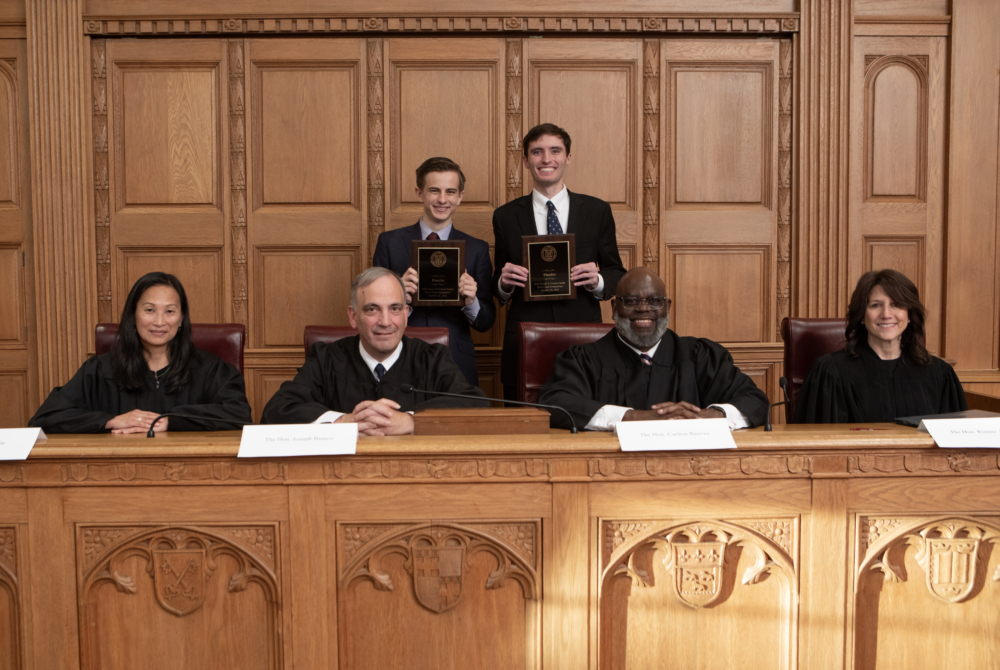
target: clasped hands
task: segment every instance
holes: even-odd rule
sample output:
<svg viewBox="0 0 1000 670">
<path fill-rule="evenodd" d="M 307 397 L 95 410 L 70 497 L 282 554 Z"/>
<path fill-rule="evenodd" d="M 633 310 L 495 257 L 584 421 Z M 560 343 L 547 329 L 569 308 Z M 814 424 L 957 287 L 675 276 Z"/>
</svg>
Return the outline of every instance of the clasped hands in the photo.
<svg viewBox="0 0 1000 670">
<path fill-rule="evenodd" d="M 594 262 L 590 262 L 573 266 L 570 273 L 570 280 L 576 286 L 591 290 L 596 289 L 600 282 L 599 266 Z M 514 286 L 523 288 L 528 279 L 528 271 L 526 267 L 507 262 L 501 270 L 501 287 L 506 291 L 512 291 Z"/>
<path fill-rule="evenodd" d="M 717 408 L 702 409 L 684 400 L 676 403 L 666 402 L 653 405 L 650 410 L 629 410 L 623 415 L 622 421 L 672 420 L 685 419 L 697 419 L 726 418 L 725 413 Z"/>
<path fill-rule="evenodd" d="M 459 292 L 464 301 L 465 306 L 469 306 L 473 304 L 476 299 L 476 294 L 478 286 L 476 281 L 469 275 L 467 271 L 464 271 L 459 280 Z M 406 270 L 402 277 L 406 294 L 406 303 L 410 304 L 418 289 L 418 273 L 412 266 Z"/>
<path fill-rule="evenodd" d="M 105 428 L 111 429 L 112 434 L 119 434 L 144 433 L 148 432 L 150 425 L 160 414 L 136 409 L 113 418 L 105 424 Z M 157 433 L 167 431 L 169 418 L 164 417 L 157 422 L 152 430 Z"/>
<path fill-rule="evenodd" d="M 334 423 L 357 423 L 359 434 L 370 436 L 403 435 L 413 433 L 414 427 L 413 417 L 409 413 L 399 411 L 400 405 L 391 399 L 383 398 L 376 400 L 364 400 L 356 406 L 351 414 L 345 414 L 338 418 Z"/>
</svg>

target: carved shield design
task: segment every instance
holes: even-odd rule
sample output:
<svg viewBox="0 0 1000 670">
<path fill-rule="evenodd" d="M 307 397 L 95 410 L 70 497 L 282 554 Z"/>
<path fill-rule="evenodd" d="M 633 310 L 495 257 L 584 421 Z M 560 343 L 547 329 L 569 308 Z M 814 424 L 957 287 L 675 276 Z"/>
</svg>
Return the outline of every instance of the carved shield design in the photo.
<svg viewBox="0 0 1000 670">
<path fill-rule="evenodd" d="M 166 610 L 179 616 L 183 616 L 197 610 L 204 602 L 206 577 L 205 568 L 205 552 L 201 549 L 184 549 L 182 550 L 157 550 L 153 552 L 154 566 L 154 584 L 157 599 Z"/>
<path fill-rule="evenodd" d="M 462 583 L 462 568 L 464 561 L 464 547 L 446 546 L 430 546 L 426 547 L 413 547 L 412 552 L 415 591 L 418 601 L 429 610 L 439 613 L 454 607 L 460 598 Z"/>
<path fill-rule="evenodd" d="M 953 539 L 941 538 L 929 539 L 930 556 L 929 569 L 925 570 L 929 589 L 936 596 L 950 603 L 956 603 L 968 596 L 973 587 L 979 544 L 979 540 L 968 538 Z"/>
<path fill-rule="evenodd" d="M 690 606 L 699 608 L 714 602 L 721 592 L 722 572 L 725 544 L 721 542 L 699 542 L 701 543 L 674 544 L 674 567 L 676 591 L 682 602 Z"/>
</svg>

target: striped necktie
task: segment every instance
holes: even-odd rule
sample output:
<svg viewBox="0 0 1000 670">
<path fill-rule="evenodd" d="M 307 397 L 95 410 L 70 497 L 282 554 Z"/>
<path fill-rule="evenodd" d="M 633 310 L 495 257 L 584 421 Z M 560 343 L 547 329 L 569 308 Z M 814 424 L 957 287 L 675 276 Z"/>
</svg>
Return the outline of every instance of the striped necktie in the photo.
<svg viewBox="0 0 1000 670">
<path fill-rule="evenodd" d="M 652 364 L 652 360 L 650 356 L 648 354 L 642 353 L 641 355 L 640 353 L 640 358 L 645 365 L 651 366 Z"/>
</svg>

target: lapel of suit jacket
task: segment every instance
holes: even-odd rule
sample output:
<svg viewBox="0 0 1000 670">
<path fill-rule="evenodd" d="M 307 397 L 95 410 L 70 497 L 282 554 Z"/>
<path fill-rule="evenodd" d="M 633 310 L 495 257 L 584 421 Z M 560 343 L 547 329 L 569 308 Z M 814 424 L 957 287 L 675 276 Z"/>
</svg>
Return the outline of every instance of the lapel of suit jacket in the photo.
<svg viewBox="0 0 1000 670">
<path fill-rule="evenodd" d="M 518 209 L 518 223 L 522 236 L 529 235 L 537 235 L 537 227 L 535 221 L 532 196 L 530 194 L 524 197 Z"/>
<path fill-rule="evenodd" d="M 416 223 L 406 229 L 411 240 L 421 240 L 422 236 L 420 227 L 420 223 L 419 219 Z"/>
<path fill-rule="evenodd" d="M 584 205 L 583 198 L 573 192 L 569 192 L 569 209 L 566 228 L 564 231 L 565 234 L 575 233 L 575 231 L 582 221 Z"/>
</svg>

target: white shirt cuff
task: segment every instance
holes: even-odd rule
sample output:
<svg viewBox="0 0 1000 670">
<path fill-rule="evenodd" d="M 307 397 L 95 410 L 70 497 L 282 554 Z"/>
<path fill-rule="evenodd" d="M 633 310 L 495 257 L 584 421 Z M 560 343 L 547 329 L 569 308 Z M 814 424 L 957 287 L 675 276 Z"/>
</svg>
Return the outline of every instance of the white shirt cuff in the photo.
<svg viewBox="0 0 1000 670">
<path fill-rule="evenodd" d="M 480 303 L 477 296 L 472 304 L 463 306 L 462 310 L 467 320 L 470 324 L 475 322 L 476 319 L 480 310 Z"/>
<path fill-rule="evenodd" d="M 749 422 L 746 416 L 734 406 L 729 404 L 713 404 L 708 407 L 719 409 L 725 413 L 730 430 L 735 430 L 749 427 Z"/>
<path fill-rule="evenodd" d="M 616 424 L 622 420 L 624 416 L 631 408 L 611 405 L 605 405 L 596 412 L 585 427 L 585 430 L 606 431 L 611 431 L 615 429 Z"/>
<path fill-rule="evenodd" d="M 332 411 L 327 411 L 311 423 L 313 424 L 332 423 L 336 422 L 345 413 L 341 413 Z"/>
<path fill-rule="evenodd" d="M 604 279 L 602 275 L 599 275 L 598 283 L 596 287 L 592 289 L 587 289 L 596 296 L 599 296 L 603 293 L 605 284 L 604 283 Z"/>
<path fill-rule="evenodd" d="M 510 299 L 513 294 L 513 289 L 509 292 L 503 289 L 502 284 L 502 279 L 498 279 L 497 287 L 501 298 L 501 302 L 505 302 Z"/>
</svg>

